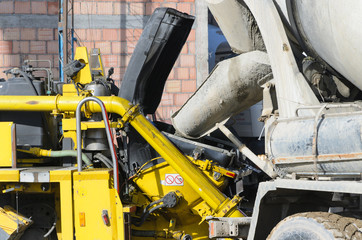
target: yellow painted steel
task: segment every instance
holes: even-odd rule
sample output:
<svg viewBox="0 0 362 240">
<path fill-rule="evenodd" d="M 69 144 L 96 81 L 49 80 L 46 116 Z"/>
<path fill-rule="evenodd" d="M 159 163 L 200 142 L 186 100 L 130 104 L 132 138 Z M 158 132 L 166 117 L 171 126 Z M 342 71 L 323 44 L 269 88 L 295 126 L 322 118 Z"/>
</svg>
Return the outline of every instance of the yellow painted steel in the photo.
<svg viewBox="0 0 362 240">
<path fill-rule="evenodd" d="M 131 124 L 146 141 L 160 154 L 177 173 L 181 175 L 184 179 L 191 187 L 207 204 L 217 215 L 225 206 L 229 206 L 231 200 L 221 193 L 213 183 L 186 157 L 161 133 L 141 114 L 135 111 L 128 120 Z M 75 111 L 78 103 L 83 97 L 41 96 L 0 96 L 0 110 L 15 111 L 51 111 L 56 112 L 71 111 Z M 122 116 L 126 114 L 133 106 L 128 100 L 113 96 L 111 97 L 99 97 L 104 103 L 108 112 L 116 113 Z M 224 214 L 230 217 L 243 217 L 244 215 L 234 207 Z M 100 112 L 101 110 L 97 103 L 90 102 L 87 107 L 89 112 Z"/>
<path fill-rule="evenodd" d="M 1 156 L 0 159 L 0 167 L 16 167 L 16 143 L 15 128 L 15 124 L 12 122 L 0 122 L 0 130 L 1 134 L 0 147 Z"/>
<path fill-rule="evenodd" d="M 17 150 L 19 151 L 27 153 L 34 155 L 38 157 L 43 157 L 41 156 L 47 157 L 51 155 L 51 150 L 47 150 L 38 148 L 30 148 L 29 150 L 25 150 L 19 149 Z"/>
<path fill-rule="evenodd" d="M 91 82 L 92 81 L 91 70 L 89 64 L 89 58 L 86 47 L 78 47 L 77 46 L 76 51 L 74 58 L 76 60 L 78 60 L 83 63 L 86 64 L 84 68 L 80 70 L 76 77 L 76 79 L 74 80 L 76 83 L 87 84 Z"/>
<path fill-rule="evenodd" d="M 102 120 L 103 121 L 91 122 L 81 122 L 81 130 L 83 131 L 89 129 L 101 128 L 105 128 L 104 121 Z M 76 131 L 76 120 L 75 118 L 72 118 L 68 119 L 63 119 L 62 122 L 63 130 L 74 131 Z M 111 128 L 115 128 L 119 127 L 119 124 L 116 122 L 111 122 L 109 123 Z"/>
<path fill-rule="evenodd" d="M 122 204 L 115 189 L 112 188 L 112 170 L 98 170 L 75 172 L 73 173 L 74 183 L 74 206 L 75 234 L 77 239 L 100 239 L 104 240 L 111 239 L 123 239 L 124 228 L 123 225 L 123 217 Z M 102 214 L 106 212 L 109 220 L 108 226 L 103 219 Z"/>
<path fill-rule="evenodd" d="M 20 180 L 19 170 L 17 169 L 1 169 L 0 174 L 0 182 L 19 182 Z"/>
<path fill-rule="evenodd" d="M 18 239 L 18 238 L 25 230 L 28 227 L 32 224 L 32 221 L 19 214 L 17 214 L 15 210 L 9 206 L 6 206 L 3 208 L 0 207 L 0 229 L 4 231 L 6 233 L 2 233 L 2 237 L 5 237 L 2 239 Z M 6 234 L 9 236 L 4 236 Z"/>
<path fill-rule="evenodd" d="M 168 210 L 168 217 L 176 219 L 179 224 L 184 225 L 198 224 L 201 220 L 201 218 L 197 216 L 199 211 L 190 211 L 202 201 L 200 195 L 196 193 L 187 181 L 179 185 L 167 185 L 165 177 L 169 174 L 178 174 L 167 162 L 163 162 L 142 171 L 132 179 L 142 191 L 142 192 L 146 194 L 151 201 L 156 201 L 165 195 L 170 192 L 179 192 L 182 196 L 177 206 Z M 223 189 L 226 185 L 227 182 L 224 177 L 221 178 L 217 181 L 213 179 L 212 172 L 204 171 L 203 172 L 214 185 L 219 189 Z M 197 217 L 195 219 L 195 213 Z"/>
<path fill-rule="evenodd" d="M 56 227 L 58 239 L 63 240 L 74 239 L 73 204 L 73 186 L 72 173 L 77 169 L 73 168 L 63 169 L 58 170 L 50 171 L 50 182 L 59 184 L 59 189 L 56 193 L 56 196 L 60 199 L 56 203 L 56 207 L 59 219 L 60 219 L 60 223 L 57 223 Z"/>
</svg>

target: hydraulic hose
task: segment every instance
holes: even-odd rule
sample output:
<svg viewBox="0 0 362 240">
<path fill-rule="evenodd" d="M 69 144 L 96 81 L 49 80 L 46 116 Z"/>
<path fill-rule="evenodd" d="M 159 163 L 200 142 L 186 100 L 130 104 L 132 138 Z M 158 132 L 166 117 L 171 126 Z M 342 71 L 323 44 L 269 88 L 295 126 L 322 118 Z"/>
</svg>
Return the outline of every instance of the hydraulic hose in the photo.
<svg viewBox="0 0 362 240">
<path fill-rule="evenodd" d="M 94 155 L 94 159 L 95 158 L 99 160 L 108 168 L 113 168 L 113 165 L 110 159 L 109 159 L 102 154 L 100 153 L 96 153 L 98 154 Z"/>
<path fill-rule="evenodd" d="M 23 152 L 34 155 L 40 157 L 53 157 L 55 158 L 60 157 L 77 157 L 77 151 L 73 150 L 62 150 L 56 151 L 48 150 L 37 148 L 30 148 L 30 150 L 17 149 L 17 151 Z M 82 160 L 86 165 L 87 167 L 92 168 L 92 163 L 90 159 L 83 153 L 82 154 Z"/>
</svg>

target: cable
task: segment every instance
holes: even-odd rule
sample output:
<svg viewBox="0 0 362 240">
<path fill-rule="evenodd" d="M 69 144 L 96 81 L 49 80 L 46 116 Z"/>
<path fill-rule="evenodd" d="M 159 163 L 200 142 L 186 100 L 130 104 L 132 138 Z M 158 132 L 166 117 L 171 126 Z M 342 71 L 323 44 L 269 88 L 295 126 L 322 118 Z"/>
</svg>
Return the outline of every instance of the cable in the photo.
<svg viewBox="0 0 362 240">
<path fill-rule="evenodd" d="M 137 223 L 133 223 L 135 226 L 140 227 L 145 221 L 150 214 L 155 211 L 166 206 L 166 204 L 162 204 L 160 205 L 159 205 L 146 212 L 144 212 L 139 220 L 139 222 Z"/>
<path fill-rule="evenodd" d="M 113 168 L 113 165 L 110 159 L 109 159 L 102 154 L 100 153 L 96 153 L 98 154 L 94 155 L 94 159 L 95 158 L 99 160 L 105 165 L 108 167 L 106 168 Z"/>
</svg>

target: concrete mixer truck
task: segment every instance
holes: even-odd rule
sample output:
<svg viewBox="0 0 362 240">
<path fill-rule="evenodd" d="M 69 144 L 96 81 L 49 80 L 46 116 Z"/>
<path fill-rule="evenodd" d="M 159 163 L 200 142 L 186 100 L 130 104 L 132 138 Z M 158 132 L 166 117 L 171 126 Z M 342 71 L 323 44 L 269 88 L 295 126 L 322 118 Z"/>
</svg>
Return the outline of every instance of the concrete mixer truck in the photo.
<svg viewBox="0 0 362 240">
<path fill-rule="evenodd" d="M 220 62 L 193 95 L 172 117 L 172 126 L 156 120 L 154 114 L 160 102 L 164 84 L 193 24 L 194 17 L 169 8 L 158 8 L 146 25 L 133 54 L 119 90 L 111 78 L 112 70 L 107 75 L 104 71 L 99 49 L 89 51 L 83 47 L 77 48 L 74 60 L 63 68 L 68 82 L 37 79 L 32 73 L 38 70 L 29 64 L 6 71 L 9 77 L 0 81 L 0 151 L 0 239 L 176 239 L 180 240 L 209 239 L 362 239 L 361 193 L 362 148 L 361 129 L 362 49 L 359 45 L 361 39 L 362 5 L 361 1 L 295 0 L 206 0 L 208 6 L 237 56 Z M 227 123 L 229 118 L 256 103 L 263 100 L 263 110 L 259 120 L 264 123 L 265 149 L 256 151 L 254 146 L 235 135 Z"/>
</svg>

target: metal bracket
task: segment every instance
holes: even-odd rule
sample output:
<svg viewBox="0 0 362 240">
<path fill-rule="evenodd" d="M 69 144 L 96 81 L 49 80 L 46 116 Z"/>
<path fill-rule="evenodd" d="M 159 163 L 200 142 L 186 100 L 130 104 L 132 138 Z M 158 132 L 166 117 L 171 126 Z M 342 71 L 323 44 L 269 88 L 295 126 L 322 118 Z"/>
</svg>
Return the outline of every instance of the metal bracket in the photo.
<svg viewBox="0 0 362 240">
<path fill-rule="evenodd" d="M 124 127 L 125 123 L 129 122 L 130 121 L 138 114 L 139 114 L 139 105 L 135 105 L 133 106 L 127 110 L 127 111 L 123 116 L 118 122 L 120 124 L 120 128 Z"/>
</svg>

